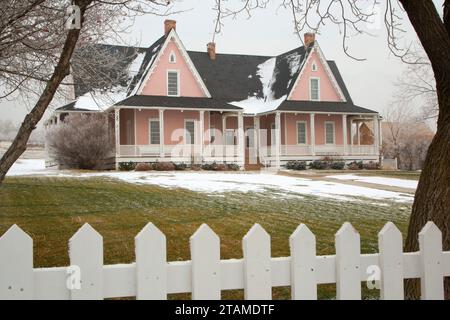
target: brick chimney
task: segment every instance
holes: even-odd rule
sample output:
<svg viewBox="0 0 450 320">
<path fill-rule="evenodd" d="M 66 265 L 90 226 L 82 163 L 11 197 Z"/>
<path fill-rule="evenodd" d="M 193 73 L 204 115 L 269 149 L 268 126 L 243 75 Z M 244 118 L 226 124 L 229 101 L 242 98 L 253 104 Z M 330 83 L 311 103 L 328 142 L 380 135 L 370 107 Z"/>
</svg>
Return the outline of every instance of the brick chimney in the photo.
<svg viewBox="0 0 450 320">
<path fill-rule="evenodd" d="M 176 31 L 176 20 L 165 20 L 164 23 L 164 35 L 167 36 L 172 29 L 175 29 Z"/>
<path fill-rule="evenodd" d="M 304 43 L 305 47 L 309 47 L 313 42 L 314 44 L 315 38 L 315 33 L 309 32 L 304 34 Z"/>
<path fill-rule="evenodd" d="M 216 58 L 216 44 L 213 42 L 211 42 L 207 44 L 207 52 L 211 60 L 215 60 Z"/>
</svg>

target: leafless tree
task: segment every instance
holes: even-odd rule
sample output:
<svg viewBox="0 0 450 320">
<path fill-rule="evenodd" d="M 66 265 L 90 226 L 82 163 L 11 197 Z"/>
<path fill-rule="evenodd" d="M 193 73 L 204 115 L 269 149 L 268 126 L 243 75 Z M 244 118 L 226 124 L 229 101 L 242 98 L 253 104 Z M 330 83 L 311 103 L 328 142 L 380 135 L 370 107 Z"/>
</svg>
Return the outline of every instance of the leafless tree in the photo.
<svg viewBox="0 0 450 320">
<path fill-rule="evenodd" d="M 113 143 L 114 139 L 108 124 L 108 114 L 99 113 L 97 114 L 72 114 L 65 118 L 65 121 L 54 127 L 47 132 L 47 139 L 52 157 L 62 166 L 81 169 L 102 169 L 110 157 L 114 156 L 113 149 Z"/>
<path fill-rule="evenodd" d="M 61 85 L 70 74 L 71 60 L 76 48 L 82 48 L 106 38 L 119 37 L 123 29 L 118 29 L 118 24 L 124 20 L 131 21 L 137 14 L 167 14 L 167 8 L 171 1 L 164 0 L 8 0 L 3 0 L 0 13 L 0 85 L 7 89 L 0 97 L 6 97 L 20 90 L 22 94 L 29 92 L 36 93 L 38 98 L 32 109 L 25 118 L 13 142 L 0 161 L 0 184 L 3 180 L 9 169 L 25 150 L 28 139 L 50 104 Z"/>
</svg>

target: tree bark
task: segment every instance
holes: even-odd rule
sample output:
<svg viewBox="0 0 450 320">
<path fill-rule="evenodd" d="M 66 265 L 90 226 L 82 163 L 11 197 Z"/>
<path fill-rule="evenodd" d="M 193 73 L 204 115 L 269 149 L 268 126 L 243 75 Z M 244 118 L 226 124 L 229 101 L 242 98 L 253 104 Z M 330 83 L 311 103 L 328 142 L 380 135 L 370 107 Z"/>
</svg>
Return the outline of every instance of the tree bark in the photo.
<svg viewBox="0 0 450 320">
<path fill-rule="evenodd" d="M 443 240 L 443 250 L 450 250 L 450 60 L 449 15 L 444 13 L 444 23 L 440 18 L 432 0 L 400 0 L 427 54 L 432 66 L 436 82 L 439 107 L 439 113 L 436 134 L 429 148 L 416 192 L 408 229 L 408 233 L 405 245 L 405 251 L 418 251 L 418 234 L 427 221 L 432 221 L 442 230 Z M 418 280 L 407 280 L 405 288 L 406 298 L 415 299 L 420 298 L 420 285 Z M 450 300 L 450 278 L 445 278 L 445 298 Z M 445 0 L 444 11 L 449 9 L 449 0 Z"/>
<path fill-rule="evenodd" d="M 32 132 L 38 123 L 42 118 L 47 108 L 51 102 L 59 86 L 63 80 L 70 72 L 70 61 L 80 35 L 85 11 L 87 7 L 93 0 L 78 0 L 73 3 L 79 6 L 80 10 L 81 29 L 72 29 L 68 31 L 67 37 L 58 62 L 52 75 L 39 99 L 29 114 L 25 118 L 13 142 L 6 152 L 2 157 L 0 161 L 0 184 L 2 183 L 8 171 L 14 163 L 23 153 L 26 149 L 27 143 Z"/>
</svg>

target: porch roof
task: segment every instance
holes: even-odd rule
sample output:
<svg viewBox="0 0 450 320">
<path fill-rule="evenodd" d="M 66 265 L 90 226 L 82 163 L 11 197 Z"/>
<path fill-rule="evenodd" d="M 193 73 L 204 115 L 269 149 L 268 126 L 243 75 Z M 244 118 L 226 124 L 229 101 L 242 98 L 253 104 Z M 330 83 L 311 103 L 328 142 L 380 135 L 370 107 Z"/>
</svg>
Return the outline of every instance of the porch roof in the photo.
<svg viewBox="0 0 450 320">
<path fill-rule="evenodd" d="M 229 104 L 225 101 L 218 99 L 210 98 L 188 97 L 176 97 L 160 96 L 138 95 L 134 95 L 115 104 L 114 106 L 145 107 L 155 107 L 189 109 L 197 109 L 220 110 L 233 110 L 240 111 L 242 108 Z"/>
<path fill-rule="evenodd" d="M 355 105 L 351 102 L 343 102 L 321 101 L 302 101 L 284 100 L 279 106 L 276 110 L 279 111 L 287 111 L 310 112 L 314 112 L 347 113 L 370 114 L 376 114 L 379 112 L 372 110 L 368 109 Z"/>
</svg>

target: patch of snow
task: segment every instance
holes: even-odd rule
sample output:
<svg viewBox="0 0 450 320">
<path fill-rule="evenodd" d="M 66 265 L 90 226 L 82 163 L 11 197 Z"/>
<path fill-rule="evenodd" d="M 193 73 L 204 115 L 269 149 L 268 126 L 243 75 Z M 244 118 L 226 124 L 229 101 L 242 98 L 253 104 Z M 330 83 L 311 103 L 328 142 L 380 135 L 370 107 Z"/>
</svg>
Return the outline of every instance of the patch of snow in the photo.
<svg viewBox="0 0 450 320">
<path fill-rule="evenodd" d="M 290 72 L 290 76 L 292 76 L 299 71 L 302 54 L 301 56 L 298 52 L 294 52 L 286 56 L 287 64 L 288 62 Z"/>
<path fill-rule="evenodd" d="M 359 181 L 362 182 L 371 183 L 390 186 L 406 188 L 415 189 L 417 188 L 418 181 L 412 180 L 401 179 L 381 177 L 371 176 L 360 176 L 349 174 L 345 175 L 337 175 L 327 176 L 327 178 L 331 178 L 341 180 Z"/>
<path fill-rule="evenodd" d="M 145 52 L 141 52 L 143 53 L 139 53 L 130 65 L 129 70 L 129 74 L 130 78 L 134 77 L 139 71 L 143 62 L 144 58 L 146 54 Z"/>
<path fill-rule="evenodd" d="M 271 89 L 272 80 L 275 67 L 276 59 L 277 58 L 271 58 L 257 66 L 258 70 L 257 69 L 257 74 L 260 78 L 260 80 L 262 84 L 263 93 L 265 98 L 270 99 L 272 99 L 273 95 Z"/>
<path fill-rule="evenodd" d="M 248 74 L 248 78 L 251 79 L 254 77 L 250 74 L 249 76 Z"/>
<path fill-rule="evenodd" d="M 228 192 L 251 192 L 264 193 L 270 196 L 281 199 L 285 197 L 300 197 L 307 195 L 321 197 L 341 201 L 361 202 L 363 197 L 369 199 L 372 204 L 374 199 L 408 203 L 412 202 L 413 196 L 394 192 L 324 181 L 312 180 L 304 178 L 283 176 L 265 172 L 257 173 L 174 172 L 122 172 L 112 171 L 81 173 L 68 170 L 59 171 L 45 168 L 44 160 L 19 160 L 11 169 L 7 176 L 30 175 L 81 178 L 104 177 L 121 180 L 128 183 L 153 185 L 168 188 L 182 188 L 211 195 L 221 195 Z"/>
<path fill-rule="evenodd" d="M 258 113 L 271 111 L 277 109 L 280 104 L 286 99 L 286 95 L 276 100 L 269 100 L 265 101 L 262 99 L 255 96 L 249 97 L 246 100 L 229 102 L 229 104 L 239 107 L 243 108 L 245 114 L 254 114 Z"/>
<path fill-rule="evenodd" d="M 118 86 L 106 91 L 102 91 L 96 90 L 88 92 L 81 96 L 77 98 L 74 108 L 77 109 L 81 109 L 93 111 L 102 111 L 120 101 L 125 99 L 127 95 L 127 91 L 125 87 Z"/>
</svg>

